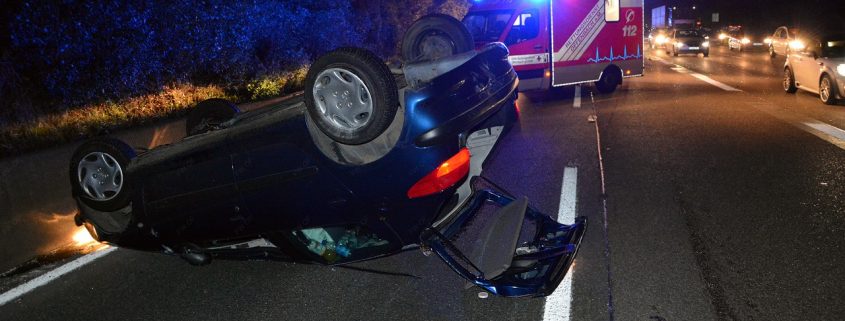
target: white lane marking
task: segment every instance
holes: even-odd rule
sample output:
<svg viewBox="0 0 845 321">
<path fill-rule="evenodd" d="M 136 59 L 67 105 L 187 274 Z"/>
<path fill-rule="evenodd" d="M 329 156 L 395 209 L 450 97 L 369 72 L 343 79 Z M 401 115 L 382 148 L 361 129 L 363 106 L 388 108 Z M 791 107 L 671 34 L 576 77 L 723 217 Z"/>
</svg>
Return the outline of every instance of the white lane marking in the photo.
<svg viewBox="0 0 845 321">
<path fill-rule="evenodd" d="M 67 263 L 55 269 L 37 277 L 27 282 L 0 295 L 0 306 L 12 301 L 25 294 L 52 281 L 57 279 L 62 276 L 99 258 L 103 257 L 117 249 L 117 247 L 109 247 L 86 255 Z"/>
<path fill-rule="evenodd" d="M 543 321 L 568 321 L 571 319 L 572 285 L 572 272 L 571 267 L 562 282 L 554 292 L 546 298 L 543 317 Z M 558 217 L 557 221 L 562 224 L 574 224 L 576 215 L 577 179 L 577 167 L 565 167 L 563 177 Z"/>
<path fill-rule="evenodd" d="M 574 108 L 580 108 L 581 106 L 581 87 L 580 85 L 576 85 L 575 87 L 575 91 L 573 105 Z"/>
<path fill-rule="evenodd" d="M 817 122 L 804 122 L 803 124 L 817 130 L 841 140 L 845 140 L 845 130 L 835 127 L 825 123 Z"/>
<path fill-rule="evenodd" d="M 703 81 L 719 88 L 726 91 L 739 92 L 743 91 L 739 89 L 738 89 L 717 81 L 702 74 L 697 73 L 693 72 L 688 73 L 696 78 L 697 78 Z"/>
<path fill-rule="evenodd" d="M 751 106 L 770 115 L 802 130 L 845 150 L 845 130 L 820 121 L 815 119 L 795 114 L 793 110 L 789 110 L 787 106 L 779 106 L 766 101 L 750 102 Z"/>
<path fill-rule="evenodd" d="M 694 77 L 707 83 L 717 87 L 723 90 L 733 92 L 742 92 L 742 90 L 736 88 L 715 80 L 707 76 L 690 70 L 682 66 L 668 62 L 658 58 L 653 59 L 660 62 L 671 66 L 670 69 L 680 73 L 689 74 Z"/>
</svg>

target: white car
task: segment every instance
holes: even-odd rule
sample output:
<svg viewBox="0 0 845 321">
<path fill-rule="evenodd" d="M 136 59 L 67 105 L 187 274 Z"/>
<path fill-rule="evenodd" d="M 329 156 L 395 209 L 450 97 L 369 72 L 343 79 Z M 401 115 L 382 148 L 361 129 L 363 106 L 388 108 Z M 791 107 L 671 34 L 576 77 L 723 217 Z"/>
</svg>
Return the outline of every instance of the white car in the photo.
<svg viewBox="0 0 845 321">
<path fill-rule="evenodd" d="M 786 56 L 793 51 L 802 51 L 806 45 L 803 40 L 798 37 L 798 29 L 794 28 L 789 28 L 785 26 L 782 26 L 776 29 L 776 30 L 768 40 L 765 41 L 769 43 L 769 52 L 771 57 L 775 57 L 778 55 Z"/>
<path fill-rule="evenodd" d="M 752 33 L 740 32 L 736 32 L 727 36 L 729 50 L 745 51 L 750 50 L 764 50 L 768 48 L 771 38 Z"/>
<path fill-rule="evenodd" d="M 809 41 L 807 45 L 800 50 L 792 50 L 787 57 L 784 69 L 783 88 L 788 93 L 793 93 L 800 89 L 818 94 L 821 100 L 826 104 L 835 104 L 838 99 L 844 98 L 845 88 L 845 34 L 838 34 L 819 38 L 819 41 Z"/>
</svg>

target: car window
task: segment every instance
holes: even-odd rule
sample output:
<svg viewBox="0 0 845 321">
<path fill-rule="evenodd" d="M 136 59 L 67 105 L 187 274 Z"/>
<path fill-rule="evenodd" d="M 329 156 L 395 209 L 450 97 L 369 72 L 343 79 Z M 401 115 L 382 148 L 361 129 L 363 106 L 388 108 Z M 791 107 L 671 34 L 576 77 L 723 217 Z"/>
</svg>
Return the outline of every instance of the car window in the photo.
<svg viewBox="0 0 845 321">
<path fill-rule="evenodd" d="M 822 56 L 830 58 L 841 58 L 845 57 L 845 39 L 840 39 L 836 40 L 827 40 L 822 43 Z"/>
<path fill-rule="evenodd" d="M 699 37 L 700 35 L 698 31 L 694 30 L 680 30 L 678 31 L 677 32 L 677 37 Z"/>
<path fill-rule="evenodd" d="M 528 9 L 516 16 L 513 24 L 505 41 L 506 45 L 516 44 L 524 41 L 536 38 L 539 33 L 539 11 L 536 9 Z"/>
<path fill-rule="evenodd" d="M 606 22 L 618 22 L 620 18 L 620 0 L 605 0 L 605 18 Z"/>
</svg>

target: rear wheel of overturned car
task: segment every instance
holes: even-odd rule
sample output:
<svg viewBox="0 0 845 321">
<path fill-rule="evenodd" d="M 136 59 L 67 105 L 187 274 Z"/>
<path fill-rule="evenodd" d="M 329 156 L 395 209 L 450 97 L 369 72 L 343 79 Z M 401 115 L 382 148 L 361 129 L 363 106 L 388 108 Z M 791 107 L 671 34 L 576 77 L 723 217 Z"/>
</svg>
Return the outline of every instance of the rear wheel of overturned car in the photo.
<svg viewBox="0 0 845 321">
<path fill-rule="evenodd" d="M 783 88 L 786 93 L 794 93 L 798 90 L 795 84 L 793 73 L 790 68 L 789 69 L 788 67 L 784 69 L 784 73 L 782 83 Z"/>
<path fill-rule="evenodd" d="M 831 105 L 836 104 L 836 91 L 835 93 L 836 88 L 828 75 L 824 75 L 821 79 L 819 85 L 819 96 L 821 100 L 824 104 Z"/>
<path fill-rule="evenodd" d="M 453 17 L 443 14 L 430 14 L 419 19 L 408 29 L 403 38 L 401 52 L 403 58 L 406 63 L 411 63 L 434 60 L 469 51 L 474 50 L 474 42 L 471 34 L 464 24 Z"/>
<path fill-rule="evenodd" d="M 84 204 L 96 210 L 105 211 L 114 211 L 128 206 L 130 201 L 125 175 L 127 166 L 135 154 L 134 150 L 124 142 L 111 138 L 96 138 L 83 143 L 74 153 L 71 159 L 69 171 L 73 196 L 78 198 Z"/>
<path fill-rule="evenodd" d="M 373 140 L 386 130 L 393 119 L 398 108 L 398 91 L 396 82 L 388 67 L 375 54 L 360 48 L 339 48 L 322 56 L 309 68 L 305 83 L 305 103 L 309 116 L 320 130 L 336 142 L 352 145 L 359 145 Z"/>
<path fill-rule="evenodd" d="M 195 108 L 190 111 L 186 119 L 186 132 L 187 136 L 191 136 L 200 134 L 217 129 L 221 124 L 234 118 L 240 111 L 238 107 L 225 99 L 214 98 L 205 100 L 197 104 Z"/>
</svg>

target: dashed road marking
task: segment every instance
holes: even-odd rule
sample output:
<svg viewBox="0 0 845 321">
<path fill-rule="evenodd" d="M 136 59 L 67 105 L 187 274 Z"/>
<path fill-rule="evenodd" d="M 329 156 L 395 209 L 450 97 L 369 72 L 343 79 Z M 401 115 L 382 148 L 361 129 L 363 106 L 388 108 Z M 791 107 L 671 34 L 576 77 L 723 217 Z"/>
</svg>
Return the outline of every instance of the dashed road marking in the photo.
<svg viewBox="0 0 845 321">
<path fill-rule="evenodd" d="M 12 301 L 29 292 L 48 283 L 93 261 L 115 251 L 118 247 L 107 247 L 107 248 L 87 254 L 77 259 L 60 266 L 53 270 L 37 277 L 0 295 L 0 306 Z"/>
<path fill-rule="evenodd" d="M 717 87 L 723 90 L 731 92 L 742 92 L 742 90 L 736 88 L 715 80 L 707 76 L 690 70 L 682 66 L 657 58 L 653 60 L 672 66 L 669 68 L 680 73 L 688 74 L 694 77 L 707 83 Z"/>
<path fill-rule="evenodd" d="M 572 285 L 572 276 L 573 272 L 570 268 L 562 282 L 553 293 L 546 298 L 543 316 L 543 321 L 567 321 L 571 320 Z M 565 167 L 563 177 L 557 222 L 569 225 L 574 224 L 576 215 L 577 179 L 577 167 Z"/>
<path fill-rule="evenodd" d="M 573 102 L 573 108 L 580 108 L 581 106 L 581 94 L 582 90 L 580 85 L 576 85 L 575 88 L 575 92 Z"/>
<path fill-rule="evenodd" d="M 845 130 L 817 120 L 812 118 L 798 115 L 784 107 L 774 105 L 774 104 L 760 100 L 762 101 L 751 102 L 750 105 L 755 108 L 796 127 L 819 138 L 828 142 L 840 148 L 845 149 Z"/>
</svg>

